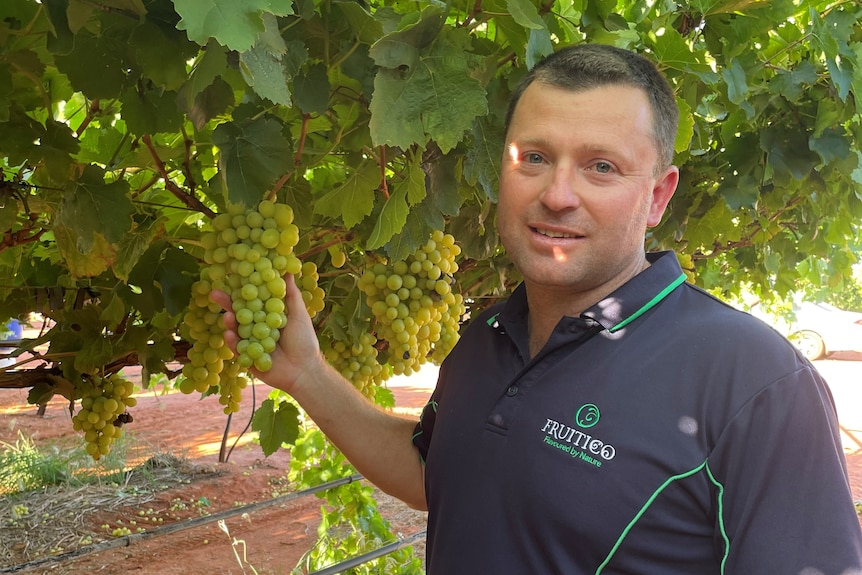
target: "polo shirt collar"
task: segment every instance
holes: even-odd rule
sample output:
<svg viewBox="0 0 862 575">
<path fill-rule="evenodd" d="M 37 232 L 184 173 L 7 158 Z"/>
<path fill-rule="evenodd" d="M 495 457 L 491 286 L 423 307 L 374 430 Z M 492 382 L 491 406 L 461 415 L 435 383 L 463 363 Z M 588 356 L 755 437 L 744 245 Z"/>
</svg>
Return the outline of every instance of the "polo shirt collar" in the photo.
<svg viewBox="0 0 862 575">
<path fill-rule="evenodd" d="M 579 318 L 593 324 L 597 323 L 610 332 L 616 331 L 631 323 L 661 301 L 686 279 L 675 254 L 671 251 L 647 253 L 647 259 L 651 265 L 605 298 L 583 312 Z M 527 327 L 528 308 L 525 287 L 522 282 L 515 290 L 500 314 L 491 318 L 488 324 L 498 323 L 511 332 L 525 334 Z M 570 321 L 574 318 L 564 317 L 561 321 Z"/>
</svg>

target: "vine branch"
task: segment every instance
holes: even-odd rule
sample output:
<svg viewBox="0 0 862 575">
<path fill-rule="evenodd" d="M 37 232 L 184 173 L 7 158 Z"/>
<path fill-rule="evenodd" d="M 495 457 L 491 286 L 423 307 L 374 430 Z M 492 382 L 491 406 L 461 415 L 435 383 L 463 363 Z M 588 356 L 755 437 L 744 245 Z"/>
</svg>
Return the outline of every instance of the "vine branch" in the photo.
<svg viewBox="0 0 862 575">
<path fill-rule="evenodd" d="M 202 213 L 211 219 L 215 217 L 215 213 L 192 195 L 188 193 L 171 180 L 164 163 L 159 156 L 151 139 L 150 135 L 144 135 L 142 139 L 149 151 L 156 164 L 159 173 L 164 181 L 166 189 L 171 192 L 174 196 L 187 206 Z"/>
</svg>

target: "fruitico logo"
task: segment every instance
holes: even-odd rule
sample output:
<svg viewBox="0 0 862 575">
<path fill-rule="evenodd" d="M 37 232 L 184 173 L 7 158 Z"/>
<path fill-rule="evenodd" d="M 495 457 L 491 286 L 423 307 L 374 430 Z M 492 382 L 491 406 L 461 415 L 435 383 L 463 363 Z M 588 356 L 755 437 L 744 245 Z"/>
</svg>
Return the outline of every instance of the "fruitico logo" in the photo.
<svg viewBox="0 0 862 575">
<path fill-rule="evenodd" d="M 590 464 L 598 468 L 615 457 L 616 453 L 614 446 L 605 442 L 586 431 L 597 425 L 601 416 L 598 406 L 591 404 L 584 404 L 577 411 L 573 420 L 574 426 L 549 418 L 547 418 L 540 430 L 545 434 L 543 442 L 572 457 Z"/>
</svg>

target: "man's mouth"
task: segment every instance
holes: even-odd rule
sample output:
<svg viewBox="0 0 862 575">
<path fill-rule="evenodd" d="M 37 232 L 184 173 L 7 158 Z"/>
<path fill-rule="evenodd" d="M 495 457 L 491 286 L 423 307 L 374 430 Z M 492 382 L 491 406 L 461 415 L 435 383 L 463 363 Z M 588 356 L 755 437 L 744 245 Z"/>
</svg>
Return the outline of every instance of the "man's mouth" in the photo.
<svg viewBox="0 0 862 575">
<path fill-rule="evenodd" d="M 583 237 L 577 234 L 539 228 L 533 228 L 534 231 L 539 234 L 550 238 L 559 239 L 570 239 Z"/>
</svg>

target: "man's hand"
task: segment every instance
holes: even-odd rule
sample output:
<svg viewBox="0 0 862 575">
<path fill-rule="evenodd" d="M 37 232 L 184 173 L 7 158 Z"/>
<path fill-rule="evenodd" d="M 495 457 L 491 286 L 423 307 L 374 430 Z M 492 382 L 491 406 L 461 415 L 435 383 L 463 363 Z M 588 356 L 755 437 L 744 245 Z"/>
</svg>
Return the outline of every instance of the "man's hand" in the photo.
<svg viewBox="0 0 862 575">
<path fill-rule="evenodd" d="M 281 331 L 277 347 L 272 353 L 272 368 L 265 373 L 251 367 L 250 373 L 271 386 L 290 393 L 295 383 L 305 375 L 319 368 L 323 360 L 313 325 L 293 276 L 286 276 L 285 306 L 287 317 L 287 324 Z M 214 289 L 209 298 L 225 310 L 224 319 L 226 329 L 225 336 L 226 344 L 236 353 L 238 340 L 236 315 L 233 311 L 230 295 Z"/>
</svg>

